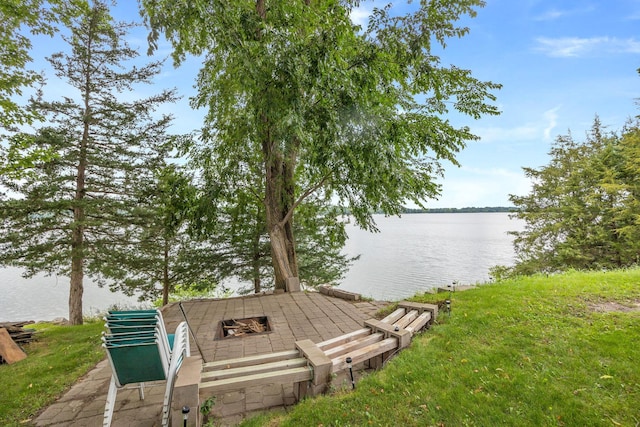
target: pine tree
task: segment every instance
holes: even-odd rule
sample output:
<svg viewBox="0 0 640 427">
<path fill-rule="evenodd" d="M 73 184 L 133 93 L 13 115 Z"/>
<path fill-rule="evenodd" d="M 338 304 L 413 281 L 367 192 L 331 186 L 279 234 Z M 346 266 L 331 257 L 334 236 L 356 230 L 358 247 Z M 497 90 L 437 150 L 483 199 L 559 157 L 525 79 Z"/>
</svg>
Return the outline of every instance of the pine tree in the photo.
<svg viewBox="0 0 640 427">
<path fill-rule="evenodd" d="M 42 271 L 70 276 L 69 319 L 72 324 L 82 324 L 82 301 L 84 277 L 89 276 L 101 283 L 124 251 L 132 249 L 126 240 L 136 219 L 137 181 L 154 170 L 164 154 L 170 117 L 154 118 L 154 111 L 159 105 L 176 99 L 174 91 L 164 91 L 157 95 L 133 101 L 122 101 L 139 83 L 149 83 L 161 69 L 161 63 L 155 62 L 142 66 L 130 65 L 139 54 L 127 45 L 125 37 L 132 24 L 114 22 L 105 3 L 96 0 L 89 11 L 69 25 L 70 35 L 63 37 L 70 47 L 70 52 L 54 54 L 49 60 L 58 77 L 65 80 L 70 87 L 69 94 L 59 101 L 46 101 L 43 96 L 34 101 L 33 107 L 47 118 L 48 126 L 37 131 L 35 137 L 39 147 L 48 147 L 56 156 L 34 164 L 31 173 L 21 180 L 2 177 L 10 196 L 0 204 L 0 252 L 4 264 L 25 267 L 27 276 Z M 21 141 L 18 134 L 13 140 Z"/>
</svg>

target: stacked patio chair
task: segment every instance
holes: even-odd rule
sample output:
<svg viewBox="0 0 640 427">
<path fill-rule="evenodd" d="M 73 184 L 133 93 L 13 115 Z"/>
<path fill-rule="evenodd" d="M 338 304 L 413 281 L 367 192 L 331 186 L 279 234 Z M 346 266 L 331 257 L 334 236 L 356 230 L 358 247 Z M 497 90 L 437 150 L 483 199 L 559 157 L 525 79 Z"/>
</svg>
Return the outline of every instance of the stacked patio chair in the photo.
<svg viewBox="0 0 640 427">
<path fill-rule="evenodd" d="M 144 382 L 165 380 L 166 384 L 162 412 L 162 426 L 168 426 L 174 384 L 179 370 L 185 357 L 190 357 L 188 330 L 186 322 L 181 322 L 176 329 L 175 334 L 167 335 L 162 316 L 159 310 L 135 310 L 133 311 L 109 311 L 105 318 L 107 331 L 103 333 L 102 339 L 112 370 L 112 376 L 104 412 L 103 426 L 110 426 L 115 405 L 117 390 L 128 384 L 139 384 L 140 399 L 144 400 Z"/>
</svg>

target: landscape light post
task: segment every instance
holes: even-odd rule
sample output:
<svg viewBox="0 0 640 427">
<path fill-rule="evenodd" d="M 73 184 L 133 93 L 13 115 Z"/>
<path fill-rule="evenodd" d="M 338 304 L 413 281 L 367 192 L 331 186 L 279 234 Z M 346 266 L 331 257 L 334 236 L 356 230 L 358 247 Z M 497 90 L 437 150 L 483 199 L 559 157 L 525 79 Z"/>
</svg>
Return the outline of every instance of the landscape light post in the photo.
<svg viewBox="0 0 640 427">
<path fill-rule="evenodd" d="M 352 369 L 352 359 L 351 357 L 347 357 L 346 360 L 347 366 L 349 370 L 350 374 L 351 381 L 352 385 L 352 389 L 355 389 L 355 384 L 354 377 Z"/>
<path fill-rule="evenodd" d="M 183 427 L 187 427 L 188 415 L 190 411 L 190 407 L 188 406 L 183 406 L 182 410 L 183 418 Z"/>
</svg>

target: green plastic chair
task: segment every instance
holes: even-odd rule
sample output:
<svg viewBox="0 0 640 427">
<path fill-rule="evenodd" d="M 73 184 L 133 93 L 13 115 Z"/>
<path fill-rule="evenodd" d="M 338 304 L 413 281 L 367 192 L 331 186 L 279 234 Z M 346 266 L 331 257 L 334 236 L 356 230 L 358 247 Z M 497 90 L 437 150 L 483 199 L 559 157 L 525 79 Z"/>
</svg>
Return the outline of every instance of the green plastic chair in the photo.
<svg viewBox="0 0 640 427">
<path fill-rule="evenodd" d="M 112 419 L 118 390 L 129 384 L 139 384 L 140 399 L 144 399 L 144 382 L 163 380 L 167 381 L 165 389 L 162 412 L 162 426 L 167 426 L 169 421 L 172 394 L 177 374 L 185 357 L 190 356 L 187 322 L 180 322 L 171 341 L 167 335 L 161 313 L 156 310 L 141 310 L 128 312 L 110 312 L 105 318 L 108 332 L 104 333 L 102 339 L 112 370 L 112 375 L 104 413 L 103 426 L 110 426 Z"/>
</svg>

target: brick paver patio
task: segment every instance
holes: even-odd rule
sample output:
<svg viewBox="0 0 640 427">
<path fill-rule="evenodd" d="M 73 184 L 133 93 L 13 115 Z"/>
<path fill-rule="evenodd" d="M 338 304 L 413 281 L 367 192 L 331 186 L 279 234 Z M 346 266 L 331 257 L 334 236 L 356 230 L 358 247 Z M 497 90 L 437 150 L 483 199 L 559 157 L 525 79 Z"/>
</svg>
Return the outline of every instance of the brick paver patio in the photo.
<svg viewBox="0 0 640 427">
<path fill-rule="evenodd" d="M 296 292 L 214 300 L 197 300 L 171 304 L 162 310 L 169 334 L 175 329 L 178 323 L 186 319 L 195 338 L 191 337 L 191 354 L 200 354 L 204 362 L 208 362 L 240 357 L 295 349 L 295 341 L 306 339 L 319 342 L 362 328 L 364 320 L 372 318 L 375 312 L 387 303 L 381 302 L 351 302 L 314 292 Z M 111 370 L 107 361 L 103 360 L 63 396 L 33 420 L 35 426 L 101 426 Z M 139 401 L 137 388 L 127 389 L 118 392 L 112 426 L 159 426 L 162 397 L 164 392 L 164 382 L 147 384 L 145 388 L 145 400 Z M 228 319 L 250 318 L 268 315 L 273 330 L 269 333 L 217 340 L 215 338 L 219 322 Z"/>
</svg>

